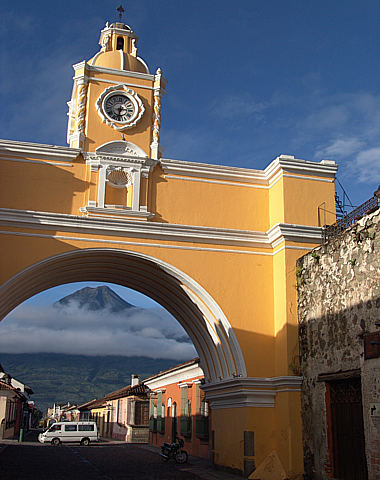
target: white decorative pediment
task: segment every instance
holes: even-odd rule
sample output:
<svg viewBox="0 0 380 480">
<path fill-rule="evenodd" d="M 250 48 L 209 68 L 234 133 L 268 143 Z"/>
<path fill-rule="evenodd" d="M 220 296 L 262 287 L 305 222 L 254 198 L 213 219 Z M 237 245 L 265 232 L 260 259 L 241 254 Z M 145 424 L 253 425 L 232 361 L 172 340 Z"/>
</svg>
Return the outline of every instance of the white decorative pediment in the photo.
<svg viewBox="0 0 380 480">
<path fill-rule="evenodd" d="M 131 157 L 129 156 L 147 158 L 148 156 L 142 149 L 133 143 L 128 141 L 124 141 L 120 140 L 121 141 L 114 141 L 108 142 L 102 145 L 96 149 L 96 154 L 103 155 L 111 155 L 122 156 Z"/>
<path fill-rule="evenodd" d="M 83 156 L 93 172 L 97 172 L 98 177 L 97 186 L 97 199 L 89 199 L 88 205 L 81 209 L 82 213 L 103 215 L 105 213 L 113 214 L 117 215 L 138 217 L 146 219 L 152 216 L 148 211 L 147 196 L 140 195 L 142 179 L 147 179 L 157 164 L 159 160 L 150 159 L 147 155 L 141 148 L 131 142 L 123 140 L 118 140 L 105 143 L 100 146 L 93 152 L 82 152 Z M 115 188 L 126 189 L 132 186 L 132 203 L 128 205 L 112 205 L 106 204 L 106 191 L 107 185 Z"/>
</svg>

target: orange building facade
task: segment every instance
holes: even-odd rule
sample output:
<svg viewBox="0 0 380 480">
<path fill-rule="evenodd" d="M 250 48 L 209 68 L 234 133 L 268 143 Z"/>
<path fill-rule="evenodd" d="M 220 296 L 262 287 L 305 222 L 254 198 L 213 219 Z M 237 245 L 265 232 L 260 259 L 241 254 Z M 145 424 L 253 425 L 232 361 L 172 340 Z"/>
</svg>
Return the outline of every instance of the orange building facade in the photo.
<svg viewBox="0 0 380 480">
<path fill-rule="evenodd" d="M 150 396 L 149 421 L 149 442 L 155 446 L 161 446 L 163 442 L 171 443 L 178 437 L 182 438 L 185 443 L 184 449 L 190 454 L 206 458 L 212 460 L 212 454 L 211 441 L 212 437 L 211 418 L 209 404 L 201 387 L 204 382 L 204 374 L 200 367 L 199 359 L 194 359 L 157 374 L 144 380 L 144 384 L 151 390 Z"/>
</svg>

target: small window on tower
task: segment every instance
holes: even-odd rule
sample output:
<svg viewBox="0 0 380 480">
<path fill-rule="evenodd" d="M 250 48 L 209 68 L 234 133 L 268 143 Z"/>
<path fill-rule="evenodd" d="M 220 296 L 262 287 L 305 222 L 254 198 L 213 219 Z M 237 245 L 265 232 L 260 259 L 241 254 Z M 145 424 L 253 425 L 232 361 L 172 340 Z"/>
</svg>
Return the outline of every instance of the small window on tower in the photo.
<svg viewBox="0 0 380 480">
<path fill-rule="evenodd" d="M 124 38 L 122 37 L 118 37 L 117 40 L 117 50 L 123 50 L 124 46 Z"/>
</svg>

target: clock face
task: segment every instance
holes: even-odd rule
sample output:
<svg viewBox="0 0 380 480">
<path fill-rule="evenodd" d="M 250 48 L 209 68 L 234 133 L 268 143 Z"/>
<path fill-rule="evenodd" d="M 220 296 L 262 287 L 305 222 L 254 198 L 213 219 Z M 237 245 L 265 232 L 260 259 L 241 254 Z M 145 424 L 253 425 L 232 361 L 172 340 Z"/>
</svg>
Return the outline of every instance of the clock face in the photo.
<svg viewBox="0 0 380 480">
<path fill-rule="evenodd" d="M 123 92 L 114 92 L 106 97 L 103 104 L 104 112 L 109 119 L 115 121 L 119 123 L 127 123 L 135 116 L 136 112 L 136 106 L 130 97 Z"/>
<path fill-rule="evenodd" d="M 109 86 L 100 94 L 95 103 L 96 109 L 98 114 L 104 123 L 114 129 L 119 131 L 123 131 L 135 127 L 142 117 L 144 115 L 145 109 L 143 102 L 137 93 L 124 84 Z"/>
</svg>

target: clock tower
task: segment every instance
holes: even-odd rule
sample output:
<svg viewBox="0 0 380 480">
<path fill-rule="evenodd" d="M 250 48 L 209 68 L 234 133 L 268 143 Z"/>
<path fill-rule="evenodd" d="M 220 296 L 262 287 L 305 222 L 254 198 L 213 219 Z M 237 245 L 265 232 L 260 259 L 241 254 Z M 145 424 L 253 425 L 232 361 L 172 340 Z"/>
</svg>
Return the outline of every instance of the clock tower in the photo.
<svg viewBox="0 0 380 480">
<path fill-rule="evenodd" d="M 69 102 L 67 141 L 71 147 L 81 149 L 83 157 L 90 168 L 90 191 L 87 204 L 81 208 L 82 213 L 88 216 L 117 215 L 142 220 L 146 220 L 152 217 L 148 207 L 149 186 L 152 172 L 160 157 L 161 98 L 164 93 L 166 81 L 162 76 L 161 69 L 151 74 L 147 65 L 137 52 L 137 36 L 129 26 L 120 22 L 109 24 L 107 22 L 100 35 L 100 50 L 89 60 L 74 65 L 75 74 L 71 100 Z"/>
<path fill-rule="evenodd" d="M 99 147 L 108 143 L 122 140 L 128 143 L 126 147 L 141 155 L 156 159 L 160 157 L 160 119 L 161 100 L 166 82 L 159 68 L 155 74 L 151 74 L 147 65 L 138 55 L 137 44 L 138 37 L 128 25 L 119 22 L 110 24 L 107 23 L 100 35 L 100 50 L 88 61 L 82 61 L 74 66 L 75 75 L 71 101 L 69 103 L 67 142 L 71 147 L 78 148 L 85 152 L 93 152 Z"/>
</svg>

